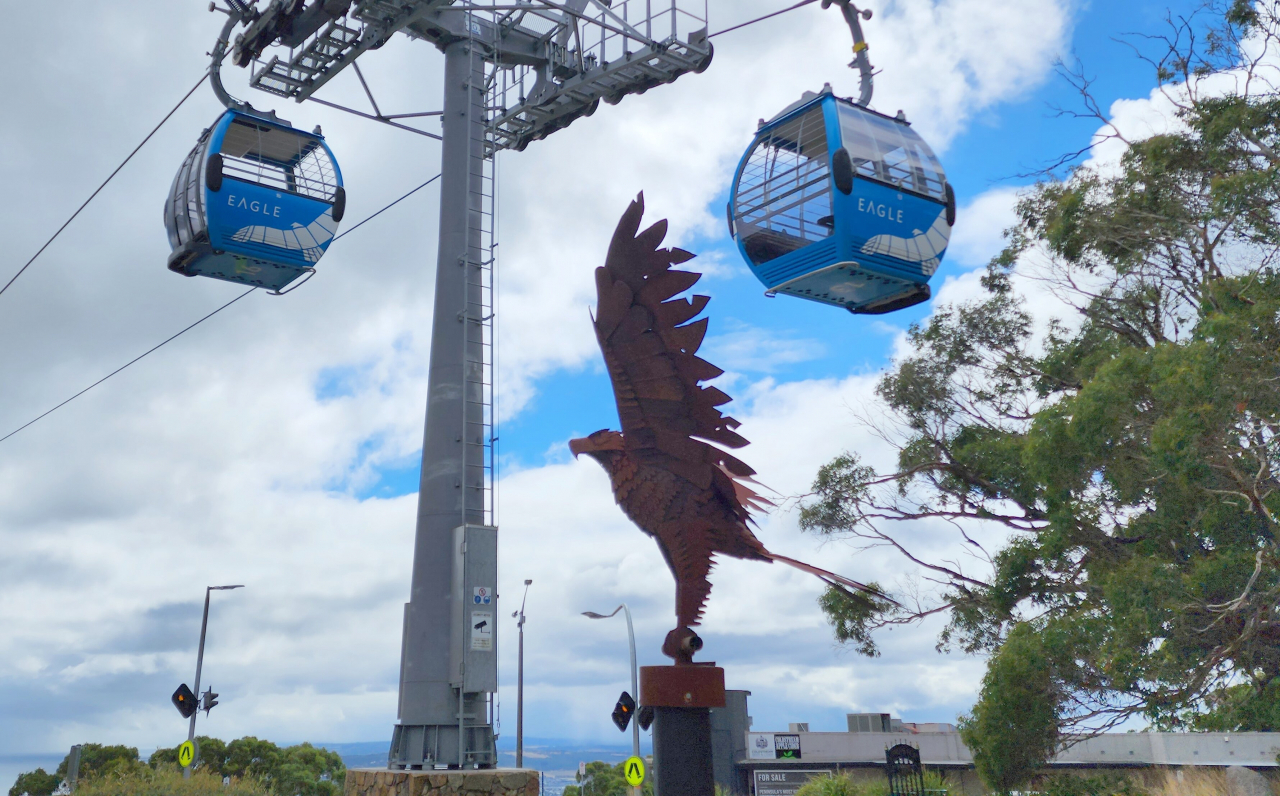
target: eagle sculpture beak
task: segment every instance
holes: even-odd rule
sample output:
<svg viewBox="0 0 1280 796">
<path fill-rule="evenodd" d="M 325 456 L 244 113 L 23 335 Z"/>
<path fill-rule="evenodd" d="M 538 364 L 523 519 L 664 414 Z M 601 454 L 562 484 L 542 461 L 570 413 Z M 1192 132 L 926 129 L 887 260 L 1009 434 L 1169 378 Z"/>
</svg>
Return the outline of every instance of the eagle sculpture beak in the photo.
<svg viewBox="0 0 1280 796">
<path fill-rule="evenodd" d="M 575 459 L 582 453 L 587 450 L 586 444 L 589 440 L 585 438 L 576 438 L 569 441 L 569 448 Z"/>
</svg>

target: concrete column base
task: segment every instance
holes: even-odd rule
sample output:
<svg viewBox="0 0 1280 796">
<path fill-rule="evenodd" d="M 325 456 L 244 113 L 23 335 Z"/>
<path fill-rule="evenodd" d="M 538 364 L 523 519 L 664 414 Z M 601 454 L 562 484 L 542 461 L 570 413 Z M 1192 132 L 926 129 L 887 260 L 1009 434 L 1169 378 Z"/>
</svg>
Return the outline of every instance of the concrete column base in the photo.
<svg viewBox="0 0 1280 796">
<path fill-rule="evenodd" d="M 347 769 L 344 796 L 540 796 L 539 772 L 525 769 L 449 770 L 423 770 Z"/>
</svg>

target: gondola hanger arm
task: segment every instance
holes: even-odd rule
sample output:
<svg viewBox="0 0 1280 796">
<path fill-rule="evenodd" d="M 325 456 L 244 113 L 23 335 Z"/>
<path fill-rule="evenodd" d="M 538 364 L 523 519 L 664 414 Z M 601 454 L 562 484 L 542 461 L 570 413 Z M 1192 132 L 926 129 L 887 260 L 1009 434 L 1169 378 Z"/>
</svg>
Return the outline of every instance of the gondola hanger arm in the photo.
<svg viewBox="0 0 1280 796">
<path fill-rule="evenodd" d="M 849 66 L 860 72 L 860 93 L 856 104 L 866 107 L 871 100 L 874 88 L 874 71 L 869 59 L 868 46 L 861 28 L 861 20 L 870 20 L 873 12 L 869 9 L 860 10 L 849 0 L 822 0 L 822 8 L 826 9 L 832 5 L 838 5 L 850 29 L 854 41 L 853 48 L 854 57 Z"/>
<path fill-rule="evenodd" d="M 226 91 L 221 78 L 221 66 L 228 53 L 227 49 L 231 42 L 231 34 L 235 27 L 251 17 L 255 12 L 242 2 L 228 2 L 228 8 L 224 9 L 211 2 L 209 8 L 210 12 L 220 11 L 228 15 L 210 56 L 211 60 L 208 70 L 210 84 L 217 98 L 226 108 L 251 113 L 259 113 L 249 103 L 235 99 Z M 275 119 L 274 110 L 264 114 Z"/>
</svg>

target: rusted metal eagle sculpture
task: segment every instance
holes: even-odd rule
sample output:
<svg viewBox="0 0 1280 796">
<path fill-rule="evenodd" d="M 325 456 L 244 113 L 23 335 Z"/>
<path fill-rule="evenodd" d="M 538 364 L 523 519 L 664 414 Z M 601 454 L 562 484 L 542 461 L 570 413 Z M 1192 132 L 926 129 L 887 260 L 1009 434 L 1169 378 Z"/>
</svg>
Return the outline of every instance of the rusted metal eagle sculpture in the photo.
<svg viewBox="0 0 1280 796">
<path fill-rule="evenodd" d="M 696 355 L 708 328 L 708 318 L 689 322 L 705 308 L 710 297 L 672 298 L 693 286 L 702 274 L 671 268 L 695 256 L 679 248 L 659 249 L 668 225 L 664 219 L 638 234 L 644 207 L 642 193 L 625 212 L 612 238 L 605 265 L 595 270 L 598 298 L 594 326 L 613 386 L 622 431 L 602 430 L 569 443 L 573 455 L 588 454 L 607 470 L 617 504 L 638 527 L 655 539 L 676 580 L 676 612 L 679 626 L 667 635 L 662 652 L 680 662 L 689 663 L 702 642 L 691 628 L 699 624 L 711 587 L 708 577 L 716 555 L 788 564 L 833 584 L 883 597 L 877 590 L 827 571 L 768 551 L 751 531 L 752 513 L 773 505 L 750 487 L 754 470 L 713 443 L 738 450 L 749 443 L 734 430 L 741 424 L 716 408 L 732 400 L 723 390 L 698 384 L 724 372 Z"/>
</svg>

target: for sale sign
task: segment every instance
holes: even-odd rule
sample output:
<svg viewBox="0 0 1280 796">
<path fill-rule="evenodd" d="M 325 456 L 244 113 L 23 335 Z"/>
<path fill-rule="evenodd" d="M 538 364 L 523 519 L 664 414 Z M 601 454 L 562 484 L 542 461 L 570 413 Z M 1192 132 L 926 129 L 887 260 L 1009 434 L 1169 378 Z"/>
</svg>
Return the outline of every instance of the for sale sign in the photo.
<svg viewBox="0 0 1280 796">
<path fill-rule="evenodd" d="M 754 775 L 754 796 L 793 796 L 807 782 L 812 778 L 831 774 L 831 770 L 755 770 Z"/>
</svg>

